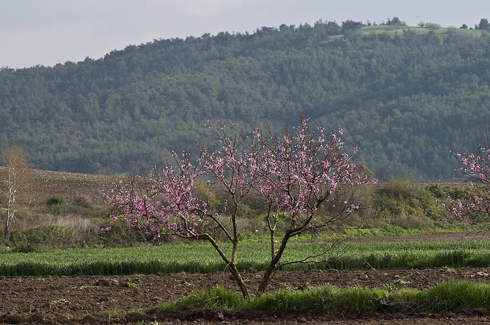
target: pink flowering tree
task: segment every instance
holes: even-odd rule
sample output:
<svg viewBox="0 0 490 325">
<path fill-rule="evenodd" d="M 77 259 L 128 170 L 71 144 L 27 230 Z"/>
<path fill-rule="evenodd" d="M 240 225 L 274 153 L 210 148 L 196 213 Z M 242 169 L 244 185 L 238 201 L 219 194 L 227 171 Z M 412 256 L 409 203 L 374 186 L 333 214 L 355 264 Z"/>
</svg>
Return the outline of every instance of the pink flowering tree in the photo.
<svg viewBox="0 0 490 325">
<path fill-rule="evenodd" d="M 267 213 L 264 221 L 270 234 L 271 259 L 257 292 L 264 292 L 270 280 L 281 266 L 292 263 L 308 263 L 327 253 L 329 249 L 297 261 L 280 262 L 290 239 L 306 232 L 341 226 L 347 217 L 360 207 L 350 200 L 353 188 L 369 182 L 359 176 L 347 153 L 343 149 L 344 144 L 341 140 L 342 130 L 328 133 L 320 126 L 312 128 L 309 119 L 303 118 L 298 126 L 275 133 L 267 125 L 262 129 L 256 128 L 248 137 L 236 133 L 233 127 L 220 123 L 217 128 L 210 127 L 219 143 L 219 148 L 215 150 L 202 149 L 199 159 L 195 162 L 191 162 L 189 155 L 185 153 L 176 160 L 175 166 L 166 166 L 160 174 L 154 172 L 145 177 L 135 178 L 128 184 L 116 184 L 113 190 L 106 195 L 106 202 L 115 208 L 115 212 L 111 217 L 115 220 L 123 219 L 131 226 L 146 230 L 147 234 L 158 238 L 162 236 L 173 236 L 195 240 L 209 241 L 227 265 L 245 297 L 249 298 L 249 291 L 237 268 L 240 233 L 238 226 L 239 210 L 244 198 L 251 194 L 258 196 L 267 204 Z M 205 175 L 219 183 L 228 192 L 228 199 L 222 211 L 212 211 L 204 200 L 198 198 L 192 191 L 196 179 Z M 222 232 L 227 242 L 232 244 L 231 253 L 226 253 L 212 235 L 217 230 Z M 282 218 L 289 221 L 289 225 L 278 239 L 277 226 Z"/>
<path fill-rule="evenodd" d="M 258 161 L 254 161 L 254 168 L 251 173 L 255 188 L 267 205 L 266 222 L 270 235 L 271 261 L 259 286 L 258 292 L 265 291 L 267 284 L 279 268 L 289 263 L 310 263 L 313 258 L 325 255 L 333 247 L 329 246 L 322 251 L 298 261 L 281 262 L 281 258 L 290 239 L 306 232 L 316 232 L 323 229 L 342 226 L 344 221 L 350 214 L 359 209 L 359 205 L 351 202 L 352 189 L 368 182 L 367 178 L 362 178 L 355 171 L 356 165 L 350 162 L 350 157 L 343 149 L 344 144 L 341 139 L 343 132 L 340 128 L 337 132 L 327 133 L 322 126 L 311 127 L 309 119 L 304 118 L 299 125 L 278 134 L 267 129 L 267 135 L 262 138 L 257 129 L 254 134 L 254 141 L 262 143 L 263 150 Z M 276 241 L 276 227 L 283 217 L 291 221 L 280 239 Z M 354 154 L 359 149 L 355 147 Z"/>
<path fill-rule="evenodd" d="M 450 217 L 441 221 L 444 223 L 455 221 L 462 226 L 474 224 L 482 219 L 482 217 L 490 217 L 490 143 L 489 132 L 487 131 L 484 136 L 483 140 L 479 144 L 475 145 L 472 151 L 465 151 L 462 153 L 454 153 L 460 160 L 462 167 L 454 169 L 463 174 L 472 181 L 470 190 L 466 193 L 464 197 L 455 199 L 448 197 L 449 205 L 442 204 L 442 207 L 448 210 Z"/>
</svg>

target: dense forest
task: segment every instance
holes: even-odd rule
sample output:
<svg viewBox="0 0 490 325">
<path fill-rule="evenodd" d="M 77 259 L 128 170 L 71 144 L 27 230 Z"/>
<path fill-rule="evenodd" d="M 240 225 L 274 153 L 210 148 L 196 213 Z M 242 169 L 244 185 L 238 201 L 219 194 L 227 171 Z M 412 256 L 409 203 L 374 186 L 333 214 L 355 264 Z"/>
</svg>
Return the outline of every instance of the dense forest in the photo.
<svg viewBox="0 0 490 325">
<path fill-rule="evenodd" d="M 361 148 L 354 161 L 362 161 L 379 177 L 399 178 L 408 175 L 414 180 L 436 180 L 460 177 L 452 168 L 458 163 L 449 150 L 459 151 L 480 140 L 490 118 L 490 38 L 484 31 L 396 26 L 364 26 L 358 22 L 348 21 L 341 23 L 319 21 L 313 25 L 264 27 L 252 33 L 222 33 L 182 39 L 162 39 L 112 52 L 97 61 L 89 58 L 77 63 L 69 62 L 51 67 L 38 66 L 24 69 L 3 68 L 0 72 L 0 146 L 8 142 L 22 145 L 32 166 L 39 169 L 91 173 L 127 171 L 128 163 L 158 161 L 168 158 L 171 149 L 196 151 L 196 141 L 212 146 L 213 138 L 203 122 L 222 119 L 234 121 L 241 129 L 266 121 L 279 128 L 297 123 L 301 113 L 305 112 L 328 129 L 343 127 L 345 140 L 350 150 L 361 142 Z"/>
</svg>

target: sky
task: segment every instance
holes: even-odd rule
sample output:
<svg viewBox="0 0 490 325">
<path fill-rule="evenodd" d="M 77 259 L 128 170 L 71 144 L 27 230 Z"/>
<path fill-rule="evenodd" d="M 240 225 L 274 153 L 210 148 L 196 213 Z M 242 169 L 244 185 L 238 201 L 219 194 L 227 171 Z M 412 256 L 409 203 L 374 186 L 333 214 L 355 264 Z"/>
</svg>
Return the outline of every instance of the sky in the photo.
<svg viewBox="0 0 490 325">
<path fill-rule="evenodd" d="M 416 26 L 420 21 L 437 23 L 444 27 L 465 25 L 474 26 L 483 18 L 490 18 L 490 0 L 484 0 L 324 0 L 0 0 L 0 67 L 21 68 L 38 65 L 53 66 L 58 63 L 83 61 L 87 57 L 97 59 L 114 50 L 122 50 L 127 46 L 151 42 L 156 39 L 184 38 L 188 36 L 198 37 L 206 33 L 216 34 L 220 32 L 253 32 L 260 27 L 277 27 L 282 24 L 297 25 L 307 23 L 311 25 L 320 20 L 341 22 L 347 20 L 380 23 L 396 16 L 411 26 Z"/>
</svg>

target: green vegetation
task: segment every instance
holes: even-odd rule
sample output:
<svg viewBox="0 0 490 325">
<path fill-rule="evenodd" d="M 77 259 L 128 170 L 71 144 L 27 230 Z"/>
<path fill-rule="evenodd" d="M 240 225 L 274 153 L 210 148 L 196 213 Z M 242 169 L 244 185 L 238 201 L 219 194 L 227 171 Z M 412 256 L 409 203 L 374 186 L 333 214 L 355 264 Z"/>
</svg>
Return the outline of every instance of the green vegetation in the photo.
<svg viewBox="0 0 490 325">
<path fill-rule="evenodd" d="M 27 254 L 23 253 L 7 252 L 0 254 L 0 275 L 8 276 L 77 275 L 114 275 L 149 274 L 160 272 L 177 273 L 181 272 L 194 273 L 204 273 L 225 270 L 226 266 L 215 252 L 206 245 L 198 243 L 190 245 L 181 244 L 152 247 L 118 248 L 106 249 L 41 250 Z M 339 246 L 327 262 L 317 259 L 317 263 L 293 264 L 286 266 L 280 270 L 328 269 L 339 269 L 366 268 L 368 263 L 376 268 L 407 267 L 419 268 L 444 266 L 459 267 L 470 265 L 490 266 L 490 242 L 419 242 L 397 243 L 368 243 L 364 244 L 346 243 Z M 241 257 L 236 266 L 241 271 L 265 270 L 270 252 L 265 243 L 243 243 L 241 251 Z M 301 259 L 322 248 L 322 243 L 302 243 L 296 242 L 289 245 L 284 257 L 284 261 Z M 232 250 L 229 244 L 226 249 Z"/>
<path fill-rule="evenodd" d="M 405 289 L 386 293 L 378 288 L 373 289 L 358 287 L 341 289 L 330 286 L 316 287 L 310 287 L 303 291 L 289 288 L 285 288 L 274 293 L 260 295 L 248 300 L 241 297 L 238 293 L 218 286 L 204 289 L 196 293 L 192 293 L 172 302 L 161 304 L 156 311 L 176 310 L 205 309 L 243 309 L 276 311 L 293 311 L 314 308 L 318 310 L 326 311 L 341 307 L 354 307 L 359 312 L 379 309 L 381 299 L 396 306 L 403 304 L 409 305 L 424 302 L 424 310 L 428 312 L 457 311 L 466 308 L 490 308 L 490 284 L 474 283 L 465 281 L 457 282 L 451 282 L 447 281 L 425 290 Z M 391 307 L 387 303 L 383 309 L 389 311 Z"/>
<path fill-rule="evenodd" d="M 403 32 L 414 32 L 421 35 L 432 33 L 436 35 L 441 41 L 443 41 L 448 38 L 449 35 L 458 35 L 471 36 L 477 38 L 483 35 L 490 35 L 490 30 L 461 29 L 451 28 L 441 28 L 433 29 L 426 27 L 400 26 L 384 25 L 378 25 L 374 26 L 364 26 L 358 31 L 361 35 L 365 36 L 369 36 L 373 34 L 379 34 L 388 35 L 392 37 L 399 37 L 405 33 Z M 331 36 L 331 40 L 340 39 L 344 36 L 341 35 Z"/>
<path fill-rule="evenodd" d="M 409 174 L 414 180 L 439 180 L 460 177 L 451 168 L 457 163 L 448 150 L 471 146 L 489 119 L 490 81 L 486 68 L 489 64 L 490 41 L 488 31 L 450 28 L 409 27 L 400 25 L 365 26 L 348 20 L 340 26 L 333 22 L 318 22 L 312 25 L 264 27 L 250 34 L 226 33 L 181 39 L 159 40 L 113 52 L 98 60 L 87 59 L 79 63 L 68 62 L 51 67 L 36 67 L 15 70 L 7 68 L 0 70 L 0 146 L 7 142 L 21 144 L 32 166 L 40 169 L 95 173 L 111 170 L 117 173 L 126 172 L 128 162 L 139 161 L 146 162 L 169 158 L 171 149 L 194 148 L 196 140 L 212 145 L 212 136 L 204 125 L 205 120 L 227 119 L 235 121 L 238 129 L 266 120 L 278 127 L 296 122 L 300 112 L 307 111 L 316 121 L 324 123 L 326 130 L 344 127 L 346 144 L 353 147 L 362 141 L 361 149 L 356 158 L 374 171 L 377 178 L 399 178 Z"/>
<path fill-rule="evenodd" d="M 50 205 L 61 204 L 65 202 L 64 196 L 60 195 L 56 195 L 48 199 L 47 204 Z"/>
<path fill-rule="evenodd" d="M 447 211 L 440 206 L 448 203 L 447 196 L 455 199 L 464 197 L 468 190 L 468 185 L 448 185 L 432 184 L 426 185 L 412 182 L 407 178 L 361 187 L 355 194 L 362 203 L 360 209 L 346 221 L 347 229 L 340 233 L 324 232 L 309 233 L 300 236 L 294 240 L 306 241 L 319 239 L 413 235 L 452 231 L 469 231 L 482 229 L 480 225 L 468 227 L 460 227 L 456 225 L 443 225 L 439 220 L 447 218 Z M 54 196 L 48 201 L 26 206 L 18 211 L 18 217 L 7 239 L 3 240 L 2 244 L 18 252 L 31 252 L 45 248 L 52 248 L 123 247 L 156 244 L 151 241 L 152 237 L 145 234 L 143 230 L 133 229 L 124 222 L 120 221 L 112 225 L 107 215 L 110 211 L 105 207 L 94 205 L 89 198 L 79 197 L 73 202 L 62 202 L 59 196 Z M 266 207 L 253 195 L 244 201 L 239 211 L 238 231 L 242 242 L 261 243 L 268 242 L 269 238 L 264 221 Z M 224 201 L 228 199 L 226 191 L 211 184 L 211 190 L 203 181 L 196 185 L 197 194 L 207 199 L 212 208 L 221 209 Z M 279 234 L 286 228 L 288 220 L 284 219 L 276 226 Z M 165 243 L 179 243 L 179 239 L 165 239 Z M 213 234 L 217 240 L 221 240 L 222 235 L 219 231 Z M 478 218 L 484 226 L 487 217 L 483 215 Z M 100 231 L 110 226 L 111 231 Z M 52 200 L 59 203 L 50 204 Z M 6 250 L 0 247 L 0 252 Z M 208 197 L 210 190 L 213 194 Z"/>
</svg>

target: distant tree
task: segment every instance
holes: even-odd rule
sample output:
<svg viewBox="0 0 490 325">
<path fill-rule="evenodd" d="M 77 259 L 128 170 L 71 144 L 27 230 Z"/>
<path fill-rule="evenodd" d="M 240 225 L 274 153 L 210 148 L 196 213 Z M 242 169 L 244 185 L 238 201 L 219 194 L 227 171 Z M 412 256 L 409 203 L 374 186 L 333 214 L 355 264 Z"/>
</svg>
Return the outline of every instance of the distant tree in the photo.
<svg viewBox="0 0 490 325">
<path fill-rule="evenodd" d="M 398 17 L 394 17 L 390 20 L 388 17 L 386 24 L 386 25 L 397 26 L 406 26 L 406 24 L 403 20 L 402 22 Z"/>
<path fill-rule="evenodd" d="M 355 167 L 355 171 L 354 169 L 355 174 L 359 175 L 362 179 L 372 180 L 374 175 L 372 171 L 366 166 L 364 162 L 358 162 Z"/>
<path fill-rule="evenodd" d="M 340 26 L 334 21 L 330 21 L 328 22 L 327 22 L 325 27 L 326 29 L 326 33 L 329 35 L 338 35 L 340 34 L 342 30 Z"/>
<path fill-rule="evenodd" d="M 475 29 L 482 30 L 489 30 L 490 28 L 490 24 L 488 20 L 489 19 L 483 18 L 479 21 L 481 22 L 477 25 L 475 25 Z"/>
<path fill-rule="evenodd" d="M 358 30 L 363 26 L 362 22 L 356 22 L 351 20 L 347 20 L 343 22 L 342 23 L 342 28 L 341 26 L 342 33 L 346 34 L 345 33 L 353 31 Z"/>
<path fill-rule="evenodd" d="M 389 181 L 389 176 L 393 174 L 393 171 L 389 168 L 387 166 L 383 166 L 375 172 L 375 177 L 383 182 L 388 181 Z"/>
<path fill-rule="evenodd" d="M 457 32 L 457 28 L 456 27 L 451 25 L 452 26 L 448 26 L 447 29 L 448 34 L 453 34 Z"/>
<path fill-rule="evenodd" d="M 6 212 L 4 227 L 4 236 L 7 237 L 16 214 L 19 203 L 23 201 L 31 199 L 30 195 L 32 192 L 32 169 L 24 156 L 23 149 L 20 145 L 9 145 L 8 143 L 3 147 L 1 160 L 4 167 L 0 171 L 1 194 L 6 206 L 2 209 Z"/>
<path fill-rule="evenodd" d="M 279 26 L 279 30 L 281 31 L 285 31 L 288 30 L 288 26 L 286 24 L 282 24 Z"/>
<path fill-rule="evenodd" d="M 422 21 L 420 21 L 417 25 L 420 27 L 424 27 L 426 23 Z"/>
<path fill-rule="evenodd" d="M 468 26 L 465 24 L 461 24 L 463 25 L 459 28 L 462 29 L 468 29 Z"/>
<path fill-rule="evenodd" d="M 441 25 L 436 23 L 425 23 L 425 27 L 433 31 L 433 30 L 437 30 L 437 29 L 441 28 Z"/>
</svg>

